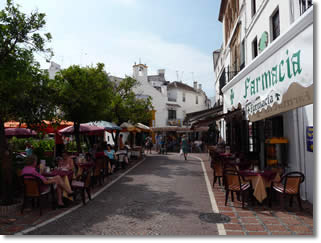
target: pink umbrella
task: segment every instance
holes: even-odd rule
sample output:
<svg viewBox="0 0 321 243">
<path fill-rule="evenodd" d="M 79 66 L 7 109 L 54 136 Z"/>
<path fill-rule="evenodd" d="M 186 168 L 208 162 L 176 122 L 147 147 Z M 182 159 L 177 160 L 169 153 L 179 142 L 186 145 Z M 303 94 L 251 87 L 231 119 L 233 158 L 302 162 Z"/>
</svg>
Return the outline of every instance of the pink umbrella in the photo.
<svg viewBox="0 0 321 243">
<path fill-rule="evenodd" d="M 104 132 L 104 127 L 101 127 L 92 125 L 84 124 L 80 124 L 80 126 L 79 133 L 84 134 L 93 135 L 102 134 L 100 133 Z M 69 126 L 67 127 L 62 129 L 57 132 L 61 134 L 63 135 L 67 135 L 74 134 L 74 126 Z"/>
<path fill-rule="evenodd" d="M 30 129 L 24 128 L 5 128 L 5 136 L 10 137 L 14 136 L 19 137 L 27 137 L 36 136 L 37 134 L 36 132 Z"/>
</svg>

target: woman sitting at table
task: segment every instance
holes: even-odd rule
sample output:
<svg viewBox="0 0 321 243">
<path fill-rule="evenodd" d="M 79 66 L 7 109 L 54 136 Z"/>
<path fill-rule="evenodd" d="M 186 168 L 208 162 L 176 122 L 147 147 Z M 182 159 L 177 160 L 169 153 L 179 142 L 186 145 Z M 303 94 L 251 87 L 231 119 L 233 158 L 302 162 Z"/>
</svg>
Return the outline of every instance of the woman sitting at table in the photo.
<svg viewBox="0 0 321 243">
<path fill-rule="evenodd" d="M 107 145 L 107 150 L 104 150 L 105 155 L 108 157 L 111 165 L 110 169 L 108 166 L 108 173 L 113 173 L 114 169 L 115 169 L 117 164 L 116 164 L 117 162 L 116 157 L 117 159 L 114 149 L 112 149 L 110 144 Z"/>
<path fill-rule="evenodd" d="M 23 169 L 21 174 L 23 175 L 30 174 L 35 176 L 39 178 L 45 185 L 45 187 L 41 187 L 40 189 L 41 191 L 45 191 L 48 189 L 48 185 L 53 184 L 57 186 L 57 190 L 58 207 L 64 207 L 64 204 L 62 200 L 62 194 L 64 189 L 68 194 L 68 196 L 73 196 L 73 191 L 67 186 L 59 175 L 50 178 L 46 178 L 36 171 L 37 161 L 37 156 L 33 155 L 27 157 L 25 161 L 26 165 Z"/>
<path fill-rule="evenodd" d="M 58 167 L 64 169 L 69 170 L 73 170 L 74 172 L 74 164 L 72 158 L 65 152 L 61 155 L 63 156 L 59 163 L 58 162 Z"/>
</svg>

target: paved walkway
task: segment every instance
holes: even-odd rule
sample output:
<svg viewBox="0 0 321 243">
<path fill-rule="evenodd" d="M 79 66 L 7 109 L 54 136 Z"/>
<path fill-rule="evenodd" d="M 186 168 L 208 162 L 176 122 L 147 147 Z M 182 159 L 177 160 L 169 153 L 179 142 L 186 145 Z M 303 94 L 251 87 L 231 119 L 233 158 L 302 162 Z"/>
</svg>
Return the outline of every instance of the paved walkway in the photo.
<svg viewBox="0 0 321 243">
<path fill-rule="evenodd" d="M 229 201 L 227 206 L 225 206 L 225 190 L 216 183 L 213 190 L 220 213 L 229 216 L 231 219 L 230 223 L 224 224 L 224 227 L 227 235 L 309 235 L 313 236 L 313 205 L 307 202 L 302 203 L 304 210 L 301 212 L 295 202 L 293 208 L 285 210 L 283 206 L 283 201 L 278 205 L 273 205 L 272 210 L 266 205 L 258 205 L 252 206 L 251 203 L 243 209 L 241 203 L 236 200 L 233 203 Z M 207 154 L 193 154 L 199 157 L 204 161 L 206 171 L 211 183 L 213 182 L 213 173 L 210 164 L 209 158 Z M 286 205 L 288 205 L 288 201 L 285 201 Z"/>
<path fill-rule="evenodd" d="M 145 161 L 127 174 L 85 206 L 80 208 L 65 216 L 45 226 L 28 233 L 34 235 L 120 235 L 124 236 L 151 235 L 167 235 L 175 236 L 179 235 L 183 236 L 188 235 L 218 235 L 216 224 L 206 222 L 200 219 L 200 213 L 207 213 L 211 212 L 211 206 L 203 171 L 199 160 L 195 158 L 188 161 L 184 160 L 176 155 L 152 155 L 147 157 Z"/>
<path fill-rule="evenodd" d="M 142 235 L 151 234 L 162 234 L 168 227 L 167 232 L 177 232 L 173 227 L 174 223 L 179 219 L 179 215 L 194 211 L 199 212 L 209 207 L 208 191 L 205 191 L 205 184 L 204 175 L 200 168 L 201 162 L 193 157 L 198 157 L 203 160 L 207 175 L 211 184 L 213 179 L 212 171 L 207 154 L 192 154 L 190 159 L 191 167 L 185 169 L 185 165 L 174 167 L 159 156 L 154 154 L 159 159 L 159 166 L 166 168 L 167 173 L 174 172 L 170 176 L 160 170 L 156 170 L 153 175 L 148 174 L 148 168 L 139 170 L 139 166 L 131 171 L 128 175 L 120 180 L 121 187 L 136 188 L 138 200 L 126 200 L 117 211 L 114 204 L 109 208 L 118 212 L 112 215 L 114 220 L 128 214 L 141 217 L 147 219 L 157 211 L 163 211 L 165 216 L 159 218 L 152 224 L 150 228 L 144 226 L 145 231 L 142 230 Z M 248 205 L 243 209 L 237 200 L 233 203 L 229 202 L 228 206 L 224 206 L 225 194 L 223 188 L 215 184 L 213 191 L 218 208 L 220 213 L 230 217 L 231 221 L 223 225 L 225 233 L 229 235 L 313 235 L 313 206 L 306 202 L 303 203 L 304 211 L 300 212 L 296 205 L 289 211 L 284 210 L 282 204 L 273 206 L 273 210 L 263 205 L 258 205 L 254 206 Z M 0 234 L 8 235 L 13 234 L 37 225 L 64 213 L 69 209 L 52 210 L 49 208 L 44 210 L 43 214 L 40 218 L 38 210 L 32 210 L 26 211 L 23 216 L 19 212 L 9 217 L 0 217 Z M 175 178 L 183 179 L 186 173 L 192 173 L 192 183 L 188 183 L 191 187 L 189 198 L 187 191 L 180 195 L 169 194 L 167 191 L 171 180 Z M 148 176 L 156 176 L 160 178 L 157 184 L 151 185 L 151 187 L 137 186 L 144 183 Z M 151 193 L 156 203 L 146 208 L 144 191 Z M 212 225 L 205 224 L 201 227 L 205 235 L 210 230 L 212 235 L 217 234 L 217 229 Z M 107 189 L 111 193 L 119 194 L 122 201 L 128 197 L 132 197 L 136 195 L 127 195 L 123 194 L 118 190 L 113 189 L 116 183 Z M 109 200 L 113 197 L 98 197 L 94 199 L 98 204 L 109 205 Z M 185 232 L 184 228 L 179 234 L 186 235 L 188 231 L 196 235 L 201 234 L 200 230 L 194 232 L 194 227 L 187 227 Z M 108 181 L 113 184 L 123 171 L 114 175 Z M 188 223 L 194 226 L 196 221 L 200 224 L 197 218 L 189 218 Z M 177 185 L 177 191 L 182 190 L 182 185 L 188 182 L 182 180 Z M 92 201 L 87 206 L 77 208 L 74 213 L 91 207 Z M 192 187 L 197 182 L 202 184 L 202 190 Z M 184 205 L 183 208 L 177 208 L 174 203 L 179 201 Z M 113 234 L 126 235 L 123 231 L 115 230 Z M 163 227 L 163 231 L 158 227 L 166 221 L 167 225 Z M 130 169 L 140 161 L 134 161 L 128 169 Z M 133 222 L 127 222 L 129 227 L 133 227 Z M 94 193 L 101 189 L 103 187 L 96 187 Z M 83 233 L 90 234 L 95 234 L 95 231 Z M 199 196 L 202 200 L 193 200 Z M 164 199 L 158 195 L 165 195 Z M 129 231 L 127 232 L 132 235 L 134 233 Z M 171 212 L 175 216 L 172 219 Z M 202 202 L 202 206 L 197 204 Z M 17 220 L 9 221 L 13 218 Z M 96 214 L 99 215 L 99 209 Z M 205 225 L 210 228 L 203 227 Z"/>
</svg>

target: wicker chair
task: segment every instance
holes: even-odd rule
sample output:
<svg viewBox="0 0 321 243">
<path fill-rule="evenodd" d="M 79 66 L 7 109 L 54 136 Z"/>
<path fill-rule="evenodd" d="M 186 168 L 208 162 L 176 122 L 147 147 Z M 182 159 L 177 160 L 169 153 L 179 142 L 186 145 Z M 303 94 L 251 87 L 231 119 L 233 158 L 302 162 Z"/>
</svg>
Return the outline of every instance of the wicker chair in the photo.
<svg viewBox="0 0 321 243">
<path fill-rule="evenodd" d="M 284 199 L 286 196 L 290 196 L 289 206 L 292 207 L 293 197 L 296 196 L 298 201 L 299 206 L 301 210 L 303 209 L 301 204 L 300 193 L 300 184 L 304 182 L 305 178 L 304 174 L 300 172 L 294 171 L 296 172 L 289 172 L 282 176 L 280 182 L 272 182 L 271 186 L 271 190 L 269 204 L 271 208 L 272 206 L 273 192 L 277 192 L 282 194 Z"/>
<path fill-rule="evenodd" d="M 102 185 L 104 181 L 104 177 L 106 165 L 105 167 L 106 160 L 104 156 L 96 158 L 93 174 L 94 179 L 94 183 L 98 182 L 100 186 L 101 185 Z"/>
<path fill-rule="evenodd" d="M 23 214 L 24 209 L 26 205 L 28 199 L 32 199 L 32 204 L 34 207 L 34 200 L 37 199 L 37 204 L 39 208 L 40 212 L 40 215 L 42 215 L 41 199 L 44 197 L 48 197 L 48 196 L 50 192 L 50 187 L 49 185 L 45 185 L 40 178 L 34 175 L 30 174 L 25 174 L 21 176 L 23 182 L 24 194 L 24 198 L 21 210 L 21 214 Z M 41 190 L 42 185 L 43 186 L 47 186 L 47 190 Z"/>
</svg>

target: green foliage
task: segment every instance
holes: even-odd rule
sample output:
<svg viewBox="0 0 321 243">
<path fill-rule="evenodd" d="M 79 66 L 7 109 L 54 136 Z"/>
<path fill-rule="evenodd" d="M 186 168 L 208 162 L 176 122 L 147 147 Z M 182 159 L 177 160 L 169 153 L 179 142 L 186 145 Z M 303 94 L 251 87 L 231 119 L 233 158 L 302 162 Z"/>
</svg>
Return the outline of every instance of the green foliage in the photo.
<svg viewBox="0 0 321 243">
<path fill-rule="evenodd" d="M 114 91 L 109 109 L 105 120 L 111 120 L 116 123 L 119 124 L 130 121 L 133 123 L 141 122 L 142 123 L 149 124 L 152 115 L 151 110 L 153 109 L 151 101 L 151 98 L 145 99 L 141 99 L 137 98 L 134 92 L 134 88 L 140 84 L 136 80 L 130 77 L 128 77 L 117 83 L 116 82 L 112 85 L 114 86 Z"/>
<path fill-rule="evenodd" d="M 25 122 L 29 125 L 31 124 L 40 123 L 44 120 L 50 120 L 54 115 L 54 100 L 51 95 L 55 94 L 49 85 L 48 74 L 40 70 L 40 65 L 34 59 L 34 53 L 44 55 L 47 60 L 52 56 L 52 51 L 46 47 L 46 43 L 51 39 L 50 33 L 42 34 L 42 30 L 45 26 L 45 14 L 34 11 L 28 15 L 19 11 L 19 8 L 13 4 L 13 1 L 7 0 L 6 7 L 0 11 L 0 142 L 1 182 L 2 187 L 1 194 L 4 202 L 10 204 L 12 201 L 12 174 L 11 176 L 12 164 L 7 151 L 8 147 L 4 132 L 4 122 L 11 120 Z"/>
<path fill-rule="evenodd" d="M 43 29 L 46 23 L 44 13 L 38 13 L 38 11 L 33 11 L 30 15 L 20 12 L 18 7 L 13 4 L 12 0 L 7 0 L 7 4 L 5 8 L 0 11 L 0 31 L 1 35 L 0 42 L 0 65 L 6 62 L 8 57 L 15 55 L 19 56 L 18 50 L 22 43 L 23 45 L 23 49 L 30 53 L 37 52 L 41 53 L 46 54 L 48 59 L 53 55 L 51 49 L 45 47 L 45 43 L 51 40 L 51 34 L 49 33 L 40 34 L 39 30 Z"/>
<path fill-rule="evenodd" d="M 92 121 L 102 120 L 106 110 L 110 103 L 111 91 L 111 83 L 104 69 L 104 64 L 98 63 L 96 67 L 82 67 L 75 65 L 61 71 L 51 83 L 51 87 L 56 90 L 57 97 L 56 98 L 59 108 L 62 112 L 64 119 L 70 121 L 74 122 L 75 133 L 78 153 L 80 152 L 79 127 L 80 123 L 86 123 Z"/>
<path fill-rule="evenodd" d="M 63 119 L 76 122 L 84 123 L 101 119 L 103 112 L 109 104 L 110 90 L 111 86 L 107 75 L 104 71 L 104 65 L 99 63 L 98 62 L 97 67 L 82 67 L 75 65 L 61 71 L 61 73 L 56 76 L 56 80 L 52 83 L 57 91 L 57 101 L 60 108 L 63 113 Z"/>
<path fill-rule="evenodd" d="M 77 146 L 76 141 L 71 141 L 67 143 L 65 147 L 65 150 L 71 152 L 77 151 Z"/>
</svg>

